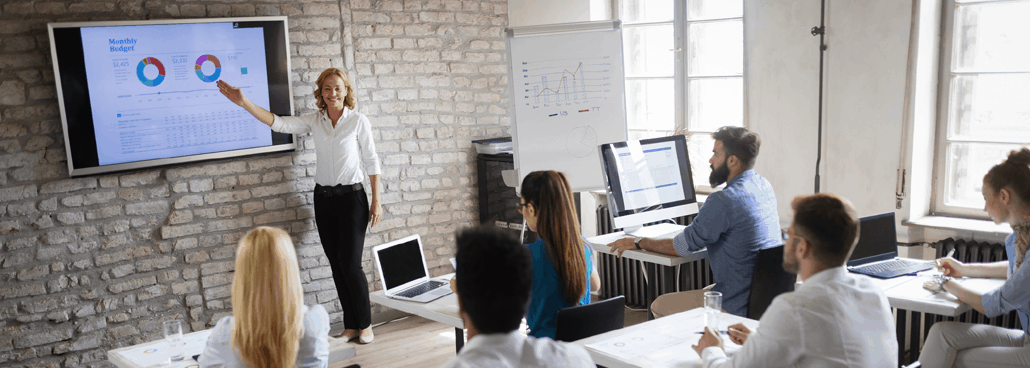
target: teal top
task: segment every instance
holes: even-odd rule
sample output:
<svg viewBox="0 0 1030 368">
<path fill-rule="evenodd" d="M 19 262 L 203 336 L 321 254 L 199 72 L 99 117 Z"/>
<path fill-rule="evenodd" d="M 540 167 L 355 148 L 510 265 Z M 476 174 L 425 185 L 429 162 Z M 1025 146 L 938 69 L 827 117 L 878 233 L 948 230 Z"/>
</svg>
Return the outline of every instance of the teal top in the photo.
<svg viewBox="0 0 1030 368">
<path fill-rule="evenodd" d="M 554 340 L 556 328 L 558 310 L 574 306 L 589 304 L 591 299 L 590 292 L 591 288 L 590 277 L 593 269 L 592 260 L 592 251 L 588 243 L 584 239 L 583 244 L 586 263 L 586 286 L 584 296 L 573 304 L 563 296 L 561 280 L 555 268 L 547 248 L 542 239 L 538 239 L 538 241 L 528 245 L 532 258 L 533 271 L 532 294 L 526 317 L 527 323 L 530 330 L 529 335 L 537 338 L 548 337 Z"/>
</svg>

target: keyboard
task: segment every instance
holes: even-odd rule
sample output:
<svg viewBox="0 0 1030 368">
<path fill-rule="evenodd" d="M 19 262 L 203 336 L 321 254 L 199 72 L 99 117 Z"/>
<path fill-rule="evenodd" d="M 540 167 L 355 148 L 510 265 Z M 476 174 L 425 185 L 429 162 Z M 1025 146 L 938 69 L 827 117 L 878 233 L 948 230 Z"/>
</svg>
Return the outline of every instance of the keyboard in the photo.
<svg viewBox="0 0 1030 368">
<path fill-rule="evenodd" d="M 851 267 L 850 271 L 880 278 L 892 278 L 898 276 L 924 271 L 933 268 L 933 264 L 928 262 L 916 262 L 899 259 L 852 268 Z"/>
<path fill-rule="evenodd" d="M 447 283 L 431 280 L 430 281 L 417 285 L 400 292 L 395 295 L 408 298 L 413 298 L 443 286 Z"/>
</svg>

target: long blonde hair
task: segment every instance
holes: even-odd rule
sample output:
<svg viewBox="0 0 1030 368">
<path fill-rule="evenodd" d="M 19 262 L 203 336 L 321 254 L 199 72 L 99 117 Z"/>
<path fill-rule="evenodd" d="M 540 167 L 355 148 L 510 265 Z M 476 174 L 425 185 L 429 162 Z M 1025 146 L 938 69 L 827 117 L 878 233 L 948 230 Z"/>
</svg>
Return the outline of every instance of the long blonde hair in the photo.
<svg viewBox="0 0 1030 368">
<path fill-rule="evenodd" d="M 235 320 L 232 330 L 231 342 L 245 363 L 254 368 L 293 367 L 298 353 L 299 340 L 303 333 L 303 294 L 297 259 L 293 244 L 288 234 L 280 229 L 268 227 L 258 227 L 247 233 L 240 241 L 237 252 L 235 276 L 232 286 L 233 315 Z"/>
<path fill-rule="evenodd" d="M 575 303 L 585 295 L 587 274 L 585 253 L 572 191 L 569 182 L 563 173 L 555 171 L 536 171 L 528 174 L 523 180 L 520 194 L 527 204 L 533 204 L 537 214 L 537 232 L 544 241 L 553 264 L 561 280 L 562 292 L 568 302 Z"/>
<path fill-rule="evenodd" d="M 356 106 L 356 98 L 353 85 L 346 74 L 342 70 L 335 68 L 330 68 L 323 71 L 317 79 L 316 82 L 316 88 L 314 92 L 314 96 L 316 99 L 316 105 L 320 112 L 326 112 L 327 106 L 322 97 L 322 89 L 327 79 L 332 76 L 339 76 L 343 82 L 347 93 L 344 99 L 344 107 L 354 110 Z"/>
</svg>

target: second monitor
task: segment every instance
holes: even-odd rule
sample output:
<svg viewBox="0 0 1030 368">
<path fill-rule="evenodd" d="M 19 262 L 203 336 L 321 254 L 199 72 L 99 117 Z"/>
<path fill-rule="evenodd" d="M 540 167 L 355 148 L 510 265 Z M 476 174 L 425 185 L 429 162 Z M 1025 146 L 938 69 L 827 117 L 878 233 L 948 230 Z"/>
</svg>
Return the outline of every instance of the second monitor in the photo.
<svg viewBox="0 0 1030 368">
<path fill-rule="evenodd" d="M 623 228 L 626 234 L 637 237 L 656 237 L 675 230 L 677 228 L 647 226 L 642 225 L 698 213 L 699 208 L 696 199 L 685 137 L 681 135 L 666 137 L 605 144 L 599 146 L 603 177 L 605 181 L 610 211 L 614 228 Z"/>
</svg>

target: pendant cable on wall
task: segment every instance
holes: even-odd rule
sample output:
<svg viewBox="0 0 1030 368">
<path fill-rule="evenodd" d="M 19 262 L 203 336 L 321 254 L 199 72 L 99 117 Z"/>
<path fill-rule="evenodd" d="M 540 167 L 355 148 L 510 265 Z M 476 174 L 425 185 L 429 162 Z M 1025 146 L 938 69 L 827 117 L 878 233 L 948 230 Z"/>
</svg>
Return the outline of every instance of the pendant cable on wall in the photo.
<svg viewBox="0 0 1030 368">
<path fill-rule="evenodd" d="M 820 176 L 819 172 L 820 168 L 822 148 L 821 149 L 822 137 L 822 120 L 823 114 L 822 110 L 823 104 L 823 74 L 824 54 L 827 48 L 824 42 L 824 38 L 826 29 L 825 24 L 825 0 L 821 0 L 821 7 L 820 26 L 811 28 L 811 35 L 820 37 L 819 45 L 820 49 L 819 76 L 818 109 L 817 156 L 814 182 L 814 193 L 820 193 Z"/>
</svg>

